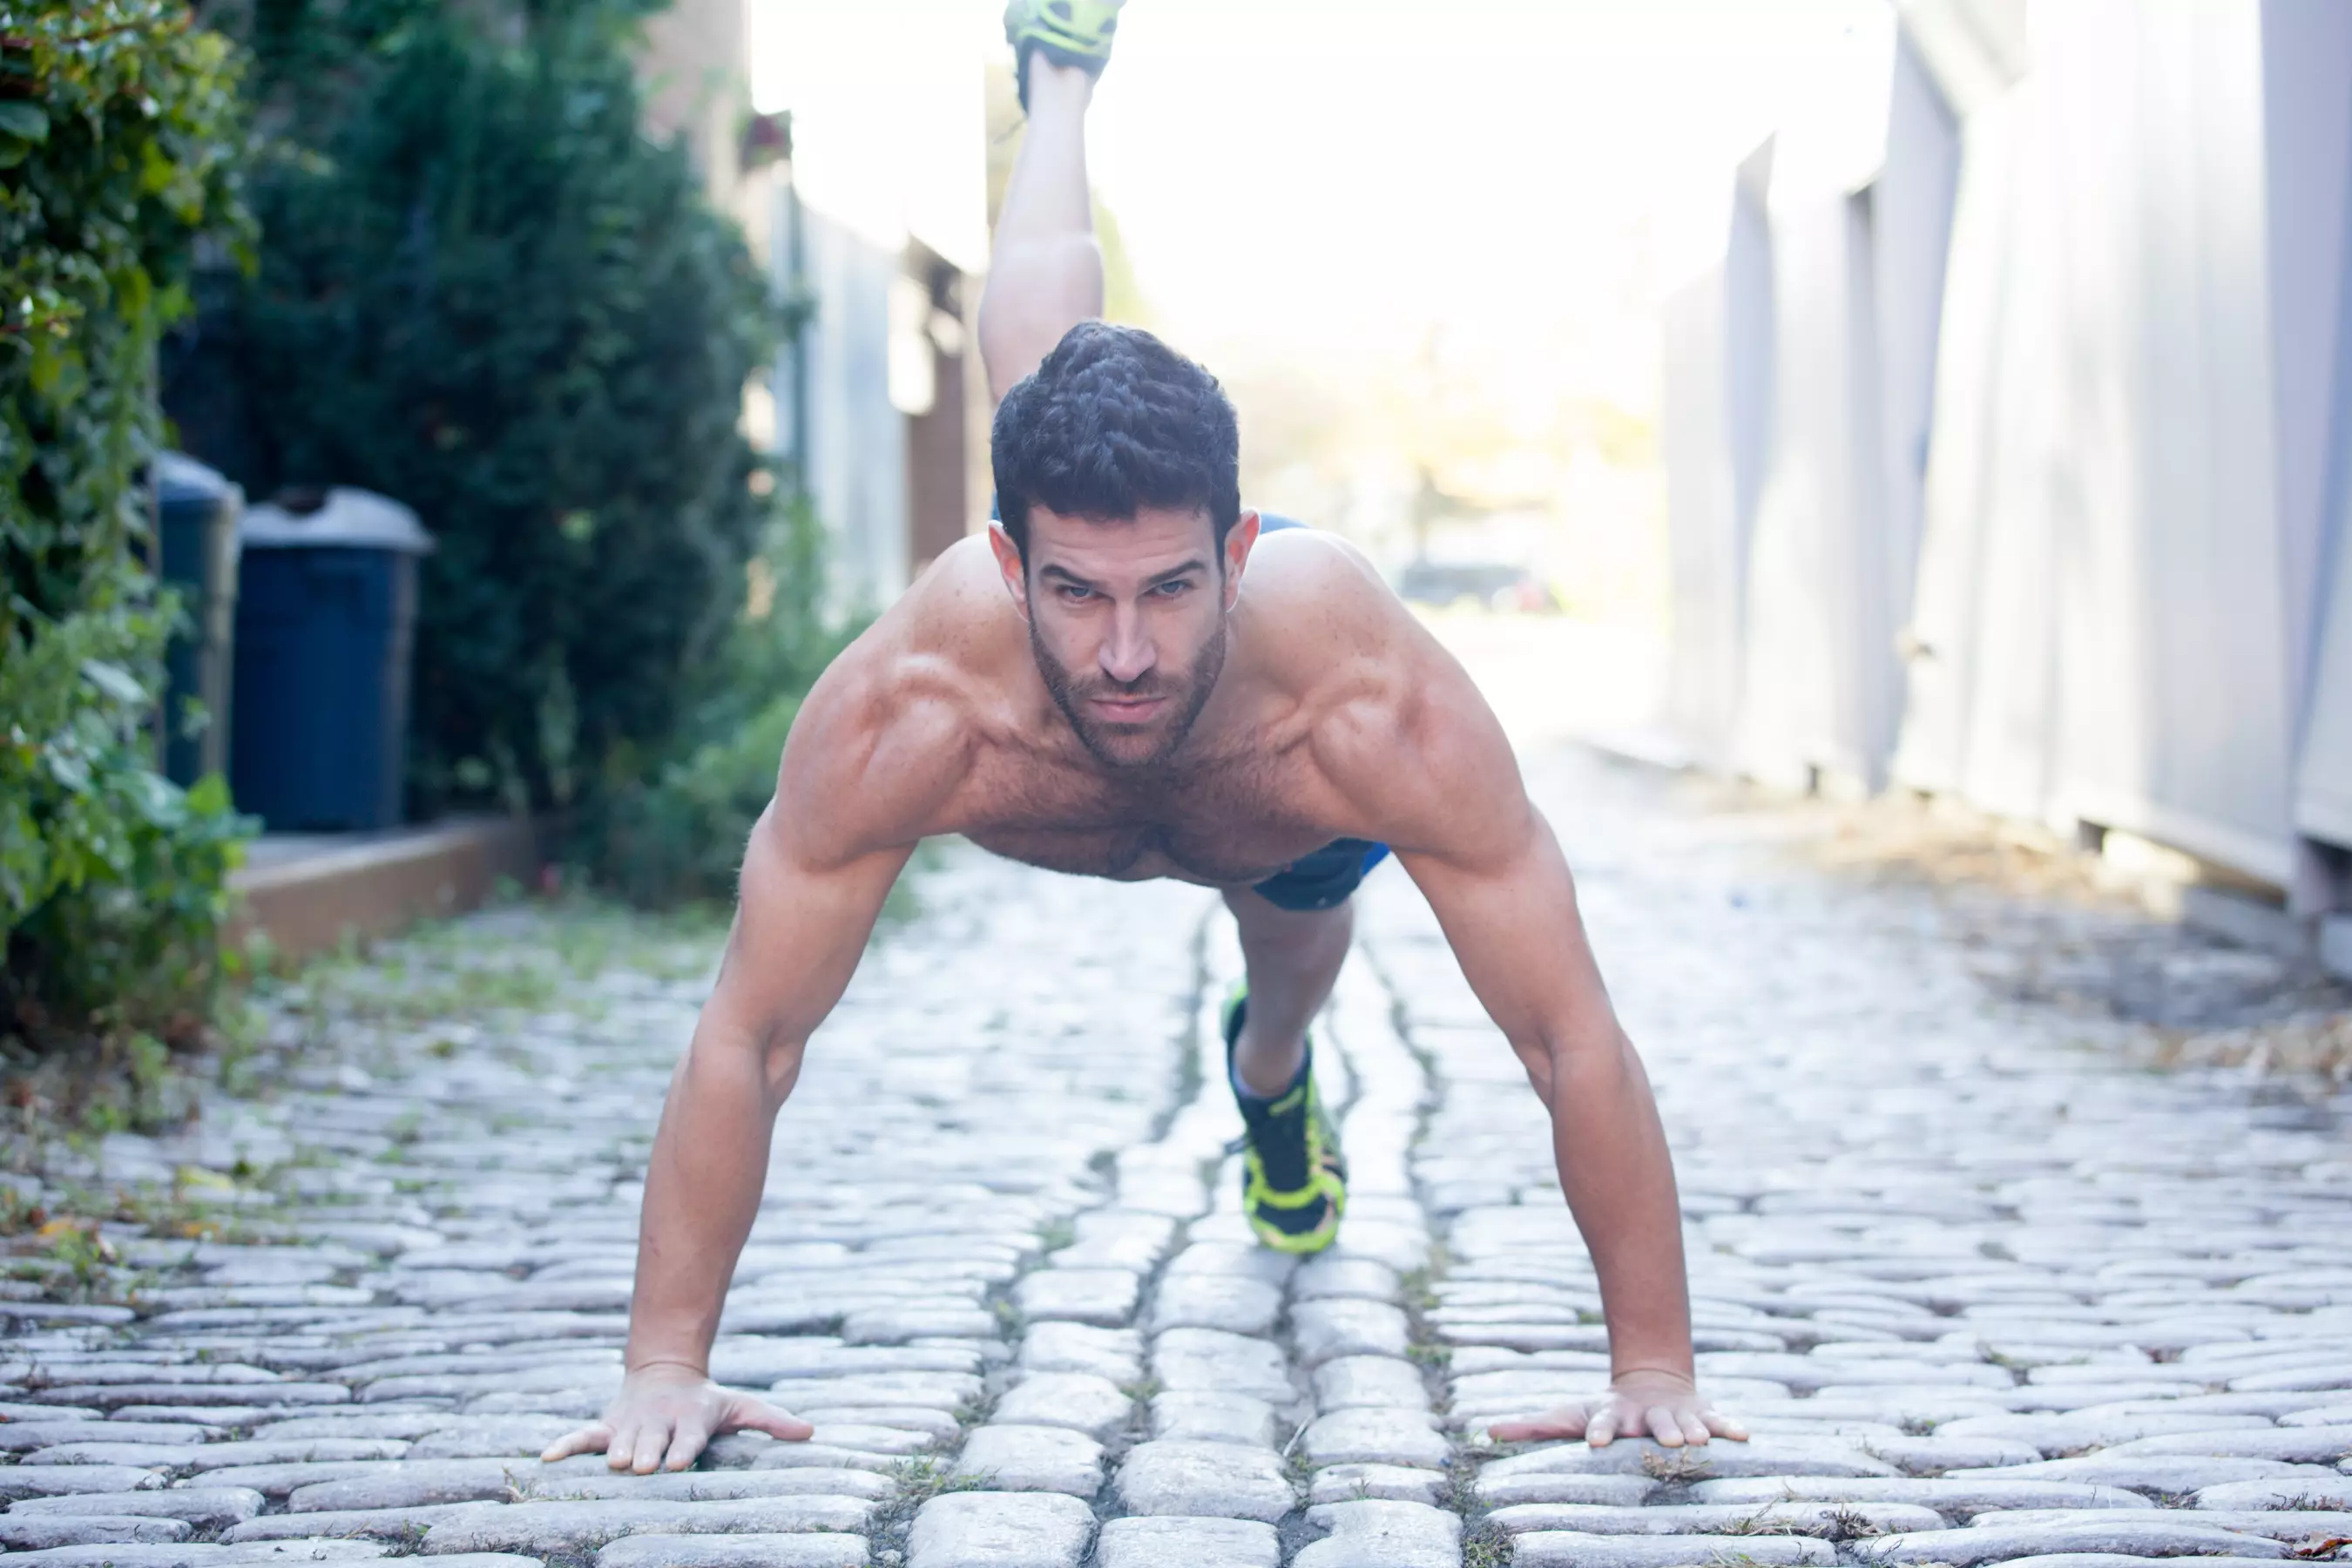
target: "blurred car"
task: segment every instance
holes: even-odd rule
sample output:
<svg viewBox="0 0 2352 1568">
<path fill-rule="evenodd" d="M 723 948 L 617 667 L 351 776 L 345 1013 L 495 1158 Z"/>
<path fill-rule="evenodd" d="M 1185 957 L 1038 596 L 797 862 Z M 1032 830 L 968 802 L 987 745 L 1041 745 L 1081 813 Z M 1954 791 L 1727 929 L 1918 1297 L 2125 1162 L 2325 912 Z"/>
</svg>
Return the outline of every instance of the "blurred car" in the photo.
<svg viewBox="0 0 2352 1568">
<path fill-rule="evenodd" d="M 1557 613 L 1561 606 L 1550 587 L 1527 567 L 1501 563 L 1462 563 L 1423 560 L 1411 563 L 1399 573 L 1394 588 L 1407 601 L 1448 608 L 1466 602 L 1492 611 L 1525 613 Z"/>
</svg>

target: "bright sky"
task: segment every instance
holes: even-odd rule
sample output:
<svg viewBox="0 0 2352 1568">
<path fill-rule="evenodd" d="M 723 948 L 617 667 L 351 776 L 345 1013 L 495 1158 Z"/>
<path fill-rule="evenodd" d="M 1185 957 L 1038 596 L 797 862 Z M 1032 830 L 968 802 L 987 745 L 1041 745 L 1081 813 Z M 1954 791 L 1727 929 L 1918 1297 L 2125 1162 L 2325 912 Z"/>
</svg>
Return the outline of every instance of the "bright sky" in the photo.
<svg viewBox="0 0 2352 1568">
<path fill-rule="evenodd" d="M 1269 343 L 1393 327 L 1403 317 L 1524 319 L 1530 284 L 1551 295 L 1606 289 L 1674 268 L 1694 210 L 1714 216 L 1730 164 L 1801 103 L 1832 56 L 1885 26 L 1885 0 L 1131 0 L 1089 130 L 1096 183 L 1122 224 L 1146 290 L 1169 321 L 1242 342 Z M 906 208 L 935 227 L 968 222 L 977 195 L 961 128 L 978 112 L 977 65 L 1004 56 L 995 0 L 751 0 L 754 95 L 762 108 L 794 107 L 808 170 L 838 203 Z"/>
<path fill-rule="evenodd" d="M 1118 221 L 1154 327 L 1234 386 L 1262 457 L 1323 442 L 1324 464 L 1406 461 L 1395 435 L 1431 427 L 1418 413 L 1381 425 L 1366 398 L 1410 410 L 1458 402 L 1465 430 L 1506 430 L 1530 473 L 1558 460 L 1564 409 L 1604 404 L 1644 423 L 1657 408 L 1659 297 L 1719 247 L 1727 226 L 1732 165 L 1769 134 L 1868 81 L 1892 45 L 1892 6 L 1881 0 L 1130 0 L 1089 124 L 1097 190 Z M 1005 58 L 999 0 L 752 0 L 755 101 L 795 111 L 796 175 L 808 200 L 883 239 L 911 226 L 961 261 L 982 260 L 979 67 Z M 1359 458 L 1328 458 L 1333 437 Z"/>
<path fill-rule="evenodd" d="M 1885 24 L 1880 0 L 1133 0 L 1092 118 L 1095 179 L 1123 226 L 1145 294 L 1198 353 L 1329 353 L 1369 338 L 1415 337 L 1427 321 L 1480 339 L 1521 337 L 1565 315 L 1608 341 L 1611 317 L 1644 303 L 1700 244 L 1727 221 L 1729 165 L 1769 132 L 1836 54 Z M 1593 342 L 1596 361 L 1615 360 L 1633 345 Z"/>
</svg>

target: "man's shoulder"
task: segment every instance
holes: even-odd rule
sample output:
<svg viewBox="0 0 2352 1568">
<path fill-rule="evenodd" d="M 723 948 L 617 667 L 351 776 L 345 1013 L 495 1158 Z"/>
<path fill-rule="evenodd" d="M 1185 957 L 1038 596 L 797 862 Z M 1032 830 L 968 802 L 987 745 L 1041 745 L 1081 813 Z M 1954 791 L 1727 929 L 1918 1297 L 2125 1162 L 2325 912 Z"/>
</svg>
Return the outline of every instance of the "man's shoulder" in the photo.
<svg viewBox="0 0 2352 1568">
<path fill-rule="evenodd" d="M 1524 797 L 1499 728 L 1476 686 L 1359 551 L 1328 534 L 1277 533 L 1254 612 L 1273 680 L 1288 689 L 1318 773 L 1360 817 L 1404 848 L 1449 848 L 1465 837 L 1464 816 L 1502 818 Z"/>
<path fill-rule="evenodd" d="M 1362 710 L 1385 711 L 1409 698 L 1429 649 L 1418 624 L 1362 553 L 1337 535 L 1291 529 L 1260 539 L 1247 569 L 1237 610 L 1246 618 L 1244 631 L 1265 678 L 1297 699 L 1306 713 L 1334 718 Z"/>
<path fill-rule="evenodd" d="M 1287 529 L 1259 539 L 1246 570 L 1239 607 L 1251 620 L 1250 634 L 1286 663 L 1308 670 L 1330 670 L 1336 661 L 1358 657 L 1387 661 L 1408 656 L 1414 624 L 1410 614 L 1363 554 L 1338 535 L 1304 529 Z"/>
<path fill-rule="evenodd" d="M 913 841 L 936 829 L 936 817 L 964 779 L 1002 692 L 1003 661 L 1020 651 L 1018 638 L 1007 638 L 1001 585 L 992 603 L 966 546 L 953 546 L 835 660 L 813 688 L 784 749 L 778 798 L 819 844 L 845 854 Z"/>
</svg>

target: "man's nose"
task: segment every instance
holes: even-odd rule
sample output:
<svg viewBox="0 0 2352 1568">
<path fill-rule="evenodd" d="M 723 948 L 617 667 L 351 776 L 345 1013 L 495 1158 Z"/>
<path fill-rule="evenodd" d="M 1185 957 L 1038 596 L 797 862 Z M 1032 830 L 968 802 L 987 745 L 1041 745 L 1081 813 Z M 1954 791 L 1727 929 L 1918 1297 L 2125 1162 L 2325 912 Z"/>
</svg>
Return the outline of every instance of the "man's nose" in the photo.
<svg viewBox="0 0 2352 1568">
<path fill-rule="evenodd" d="M 1122 684 L 1131 684 L 1150 671 L 1156 664 L 1156 649 L 1145 619 L 1135 605 L 1119 605 L 1115 611 L 1110 630 L 1098 653 L 1098 666 L 1108 678 Z"/>
</svg>

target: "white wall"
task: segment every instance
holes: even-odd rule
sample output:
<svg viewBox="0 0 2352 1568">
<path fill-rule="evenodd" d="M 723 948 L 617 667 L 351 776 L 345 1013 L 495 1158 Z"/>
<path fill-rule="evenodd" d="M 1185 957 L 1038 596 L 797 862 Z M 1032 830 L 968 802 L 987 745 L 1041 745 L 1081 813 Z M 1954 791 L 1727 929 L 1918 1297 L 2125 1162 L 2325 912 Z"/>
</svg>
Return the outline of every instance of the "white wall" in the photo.
<svg viewBox="0 0 2352 1568">
<path fill-rule="evenodd" d="M 2283 886 L 2296 880 L 2296 813 L 2307 833 L 2352 831 L 2352 801 L 2338 784 L 2352 758 L 2352 640 L 2325 622 L 2319 600 L 2344 510 L 2346 224 L 2352 184 L 2352 10 L 2329 0 L 2036 0 L 2024 79 L 1969 112 L 1942 335 L 1917 622 L 1924 654 L 1913 663 L 1897 776 L 2011 815 L 2126 827 Z"/>
<path fill-rule="evenodd" d="M 1735 754 L 1741 770 L 1771 783 L 1800 785 L 1816 767 L 1865 785 L 1876 783 L 1875 735 L 1890 721 L 1893 632 L 1884 612 L 1884 505 L 1868 198 L 1835 189 L 1793 188 L 1776 170 L 1772 220 L 1776 343 L 1769 458 L 1748 561 L 1746 665 Z"/>
<path fill-rule="evenodd" d="M 1662 458 L 1670 479 L 1667 489 L 1672 613 L 1667 721 L 1676 737 L 1701 765 L 1720 768 L 1728 763 L 1728 742 L 1737 713 L 1741 643 L 1742 542 L 1729 456 L 1729 393 L 1725 341 L 1725 272 L 1720 263 L 1707 267 L 1668 296 L 1662 310 L 1664 363 L 1661 427 Z"/>
<path fill-rule="evenodd" d="M 2072 495 L 2060 567 L 2059 784 L 2063 810 L 2154 836 L 2210 858 L 2283 883 L 2290 872 L 2286 781 L 2292 746 L 2268 292 L 2259 5 L 2252 0 L 2064 0 L 2034 12 L 2034 67 L 2053 108 L 2044 154 L 2057 165 L 2064 264 L 2061 418 L 2071 435 L 2067 479 Z"/>
<path fill-rule="evenodd" d="M 870 610 L 885 606 L 906 586 L 909 573 L 905 416 L 890 402 L 890 296 L 902 270 L 901 258 L 823 213 L 802 207 L 799 246 L 805 284 L 815 300 L 815 312 L 800 339 L 806 404 L 801 414 L 807 442 L 804 480 L 831 543 L 832 589 L 843 608 Z M 779 380 L 791 380 L 789 363 Z"/>
<path fill-rule="evenodd" d="M 2057 718 L 2054 709 L 2058 513 L 2066 444 L 2058 422 L 2062 301 L 2058 290 L 2058 186 L 2046 156 L 2042 97 L 2028 83 L 1979 107 L 1967 118 L 1942 315 L 1906 706 L 1894 775 L 1915 788 L 1958 794 L 1998 814 L 2033 820 L 2051 818 Z"/>
<path fill-rule="evenodd" d="M 1940 91 L 1892 20 L 1880 35 L 1857 38 L 1835 71 L 1776 138 L 1769 186 L 1772 366 L 1762 491 L 1747 559 L 1746 637 L 1736 758 L 1742 770 L 1774 782 L 1799 784 L 1818 773 L 1854 789 L 1883 785 L 1898 731 L 1905 680 L 1897 643 L 1912 616 L 1947 249 L 1958 162 L 1958 125 Z"/>
<path fill-rule="evenodd" d="M 1772 264 L 1766 201 L 1772 152 L 1769 140 L 1739 166 L 1732 182 L 1720 247 L 1663 301 L 1662 454 L 1666 473 L 1672 611 L 1666 721 L 1676 741 L 1702 765 L 1731 767 L 1745 662 L 1749 546 L 1769 452 L 1773 334 Z"/>
<path fill-rule="evenodd" d="M 2293 801 L 2294 824 L 2305 836 L 2352 847 L 2352 310 L 2348 310 L 2352 178 L 2352 9 L 2334 0 L 2272 0 L 2264 8 L 2263 56 L 2270 150 L 2271 289 L 2276 354 L 2280 491 L 2289 581 L 2313 584 L 2315 595 L 2291 596 L 2287 608 L 2290 673 L 2300 715 L 2301 752 Z"/>
</svg>

